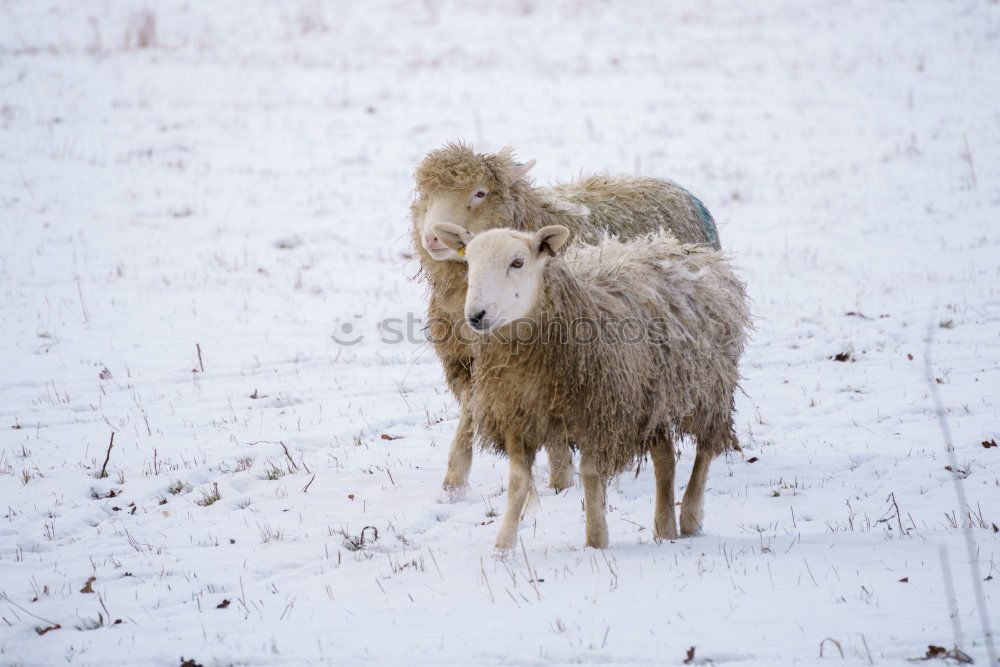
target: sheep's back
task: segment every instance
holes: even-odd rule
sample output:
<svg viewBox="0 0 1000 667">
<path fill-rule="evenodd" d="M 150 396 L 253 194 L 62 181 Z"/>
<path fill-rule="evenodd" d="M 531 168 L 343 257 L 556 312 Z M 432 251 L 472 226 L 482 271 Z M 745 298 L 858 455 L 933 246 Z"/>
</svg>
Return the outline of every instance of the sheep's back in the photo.
<svg viewBox="0 0 1000 667">
<path fill-rule="evenodd" d="M 621 238 L 628 239 L 664 229 L 671 231 L 681 242 L 707 244 L 718 250 L 720 246 L 719 237 L 714 219 L 701 201 L 687 190 L 668 180 L 649 177 L 592 175 L 575 182 L 556 185 L 551 188 L 553 196 L 586 208 L 589 212 L 585 228 L 575 230 L 583 236 L 583 240 L 592 243 L 599 242 L 605 231 Z"/>
</svg>

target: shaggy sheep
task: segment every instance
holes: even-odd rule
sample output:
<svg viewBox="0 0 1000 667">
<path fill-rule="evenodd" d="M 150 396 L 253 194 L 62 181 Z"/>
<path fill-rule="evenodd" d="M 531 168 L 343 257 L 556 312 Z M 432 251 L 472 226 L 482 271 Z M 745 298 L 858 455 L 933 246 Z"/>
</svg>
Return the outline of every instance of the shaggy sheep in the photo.
<svg viewBox="0 0 1000 667">
<path fill-rule="evenodd" d="M 723 451 L 740 448 L 733 427 L 734 393 L 739 381 L 738 363 L 750 325 L 746 293 L 723 254 L 704 245 L 680 243 L 666 231 L 627 241 L 608 238 L 595 245 L 576 245 L 560 253 L 571 233 L 565 226 L 548 226 L 533 234 L 502 228 L 475 235 L 456 225 L 438 224 L 433 229 L 444 244 L 465 256 L 469 268 L 465 310 L 467 325 L 478 333 L 469 403 L 479 444 L 505 453 L 511 461 L 507 508 L 496 544 L 499 550 L 514 548 L 518 523 L 532 485 L 530 468 L 539 444 L 559 440 L 574 442 L 581 452 L 580 470 L 585 496 L 587 546 L 603 548 L 609 543 L 604 509 L 606 482 L 649 452 L 653 460 L 657 489 L 654 529 L 656 538 L 671 539 L 677 536 L 673 499 L 674 441 L 685 434 L 698 443 L 693 471 L 679 512 L 682 535 L 701 532 L 705 486 L 710 460 Z"/>
<path fill-rule="evenodd" d="M 448 221 L 474 233 L 505 226 L 532 232 L 551 224 L 561 224 L 572 230 L 577 238 L 594 243 L 608 233 L 627 239 L 666 227 L 682 241 L 720 246 L 714 221 L 702 203 L 687 191 L 668 181 L 643 177 L 593 175 L 576 182 L 547 187 L 534 187 L 524 178 L 534 163 L 516 164 L 511 148 L 495 154 L 477 154 L 464 144 L 451 144 L 429 153 L 415 171 L 416 197 L 411 209 L 413 245 L 430 288 L 428 311 L 428 336 L 443 365 L 448 385 L 460 403 L 461 413 L 458 428 L 451 445 L 444 488 L 455 493 L 465 488 L 471 463 L 473 435 L 465 398 L 471 383 L 472 347 L 459 336 L 463 326 L 466 295 L 466 267 L 463 260 L 433 234 L 433 224 Z M 550 462 L 550 485 L 559 490 L 571 486 L 573 474 L 567 443 L 557 440 L 548 447 Z"/>
</svg>

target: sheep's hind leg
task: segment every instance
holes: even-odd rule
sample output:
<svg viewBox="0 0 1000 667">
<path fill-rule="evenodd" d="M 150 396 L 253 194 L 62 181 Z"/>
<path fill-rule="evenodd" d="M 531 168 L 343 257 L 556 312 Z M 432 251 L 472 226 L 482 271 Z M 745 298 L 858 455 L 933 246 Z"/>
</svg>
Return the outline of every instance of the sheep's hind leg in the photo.
<svg viewBox="0 0 1000 667">
<path fill-rule="evenodd" d="M 702 534 L 702 530 L 704 511 L 704 498 L 709 468 L 712 456 L 706 452 L 704 448 L 698 447 L 691 476 L 683 497 L 680 515 L 680 524 L 681 534 L 685 536 L 696 536 Z"/>
<path fill-rule="evenodd" d="M 585 500 L 586 526 L 586 546 L 603 549 L 608 547 L 608 531 L 605 512 L 606 498 L 606 484 L 592 457 L 585 450 L 581 459 L 580 472 L 583 484 Z"/>
<path fill-rule="evenodd" d="M 549 464 L 549 487 L 553 489 L 558 493 L 573 486 L 574 472 L 572 460 L 572 451 L 568 442 L 561 441 L 546 445 Z"/>
<path fill-rule="evenodd" d="M 672 440 L 668 435 L 654 444 L 651 454 L 655 474 L 656 494 L 656 501 L 654 519 L 654 537 L 659 540 L 672 540 L 678 537 L 677 523 L 675 514 L 674 485 L 676 456 Z"/>
<path fill-rule="evenodd" d="M 511 553 L 516 548 L 518 527 L 528 498 L 533 488 L 532 472 L 533 452 L 529 455 L 519 433 L 509 432 L 505 438 L 505 448 L 509 461 L 509 479 L 507 504 L 496 542 L 497 555 L 503 557 Z"/>
<path fill-rule="evenodd" d="M 473 437 L 472 419 L 469 410 L 463 400 L 460 406 L 461 413 L 458 425 L 449 450 L 448 465 L 443 487 L 451 499 L 460 499 L 468 484 L 468 479 L 472 461 Z"/>
</svg>

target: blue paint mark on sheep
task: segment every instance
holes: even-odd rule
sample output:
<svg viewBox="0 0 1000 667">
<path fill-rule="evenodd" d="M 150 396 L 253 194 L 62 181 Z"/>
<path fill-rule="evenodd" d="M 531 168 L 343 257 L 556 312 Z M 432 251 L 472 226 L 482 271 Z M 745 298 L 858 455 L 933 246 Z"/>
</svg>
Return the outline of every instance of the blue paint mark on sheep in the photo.
<svg viewBox="0 0 1000 667">
<path fill-rule="evenodd" d="M 714 219 L 703 202 L 684 188 L 684 191 L 690 199 L 698 215 L 703 226 L 708 240 L 712 247 L 717 250 L 721 249 L 720 241 L 716 225 Z"/>
</svg>

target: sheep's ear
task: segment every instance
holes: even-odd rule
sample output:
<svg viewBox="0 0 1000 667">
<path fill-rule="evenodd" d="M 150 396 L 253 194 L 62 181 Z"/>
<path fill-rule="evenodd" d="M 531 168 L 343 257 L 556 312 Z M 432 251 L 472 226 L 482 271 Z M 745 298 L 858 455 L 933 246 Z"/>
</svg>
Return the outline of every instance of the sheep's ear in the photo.
<svg viewBox="0 0 1000 667">
<path fill-rule="evenodd" d="M 515 165 L 511 173 L 511 183 L 516 182 L 524 177 L 536 164 L 536 159 L 531 159 L 526 162 Z"/>
<path fill-rule="evenodd" d="M 432 230 L 442 243 L 460 255 L 464 255 L 465 248 L 472 239 L 475 236 L 463 228 L 457 225 L 450 223 L 442 222 L 433 225 Z"/>
<path fill-rule="evenodd" d="M 570 234 L 570 230 L 564 226 L 558 225 L 547 226 L 538 231 L 535 236 L 536 251 L 539 255 L 544 252 L 553 257 L 563 247 L 569 238 Z"/>
</svg>

